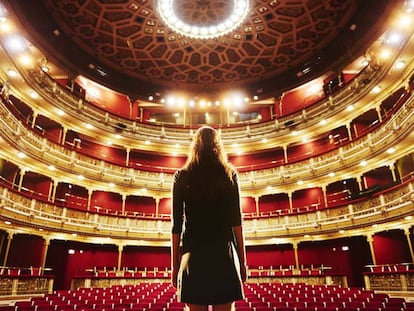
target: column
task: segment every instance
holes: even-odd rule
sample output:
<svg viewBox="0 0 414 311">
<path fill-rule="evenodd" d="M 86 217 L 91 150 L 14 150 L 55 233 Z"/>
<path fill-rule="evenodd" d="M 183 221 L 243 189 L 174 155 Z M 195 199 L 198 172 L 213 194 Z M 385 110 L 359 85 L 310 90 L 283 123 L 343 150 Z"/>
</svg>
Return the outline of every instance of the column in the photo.
<svg viewBox="0 0 414 311">
<path fill-rule="evenodd" d="M 139 110 L 139 121 L 142 122 L 143 120 L 144 113 L 143 108 L 140 107 Z"/>
<path fill-rule="evenodd" d="M 18 186 L 18 191 L 20 192 L 22 188 L 23 180 L 25 172 L 24 168 L 23 170 L 22 168 L 20 171 L 20 178 Z"/>
<path fill-rule="evenodd" d="M 259 216 L 259 197 L 257 196 L 255 196 L 255 207 L 256 215 Z"/>
<path fill-rule="evenodd" d="M 295 268 L 298 272 L 299 270 L 299 265 L 298 248 L 298 242 L 293 242 L 293 246 L 295 262 Z"/>
<path fill-rule="evenodd" d="M 352 141 L 352 135 L 350 123 L 347 123 L 346 126 L 348 134 L 349 140 Z"/>
<path fill-rule="evenodd" d="M 286 145 L 283 145 L 284 157 L 285 164 L 286 163 L 288 163 L 288 160 L 287 147 Z"/>
<path fill-rule="evenodd" d="M 407 241 L 409 248 L 411 259 L 411 263 L 414 263 L 414 252 L 412 243 L 410 237 L 410 233 L 409 228 L 405 228 L 404 230 L 405 236 L 406 234 Z"/>
<path fill-rule="evenodd" d="M 53 202 L 52 197 L 52 195 L 54 187 L 54 181 L 52 181 L 54 180 L 50 181 L 50 185 L 48 193 L 48 200 Z"/>
<path fill-rule="evenodd" d="M 328 104 L 330 107 L 334 105 L 334 100 L 332 96 L 333 95 L 329 95 L 328 100 Z"/>
<path fill-rule="evenodd" d="M 2 266 L 6 266 L 9 253 L 10 247 L 13 237 L 13 233 L 8 232 L 7 243 L 6 247 L 5 252 L 4 258 Z"/>
<path fill-rule="evenodd" d="M 379 122 L 382 123 L 381 109 L 379 105 L 378 107 L 377 105 L 376 110 L 378 117 Z"/>
<path fill-rule="evenodd" d="M 63 146 L 64 145 L 66 138 L 67 132 L 67 128 L 64 127 L 60 138 L 60 142 Z"/>
<path fill-rule="evenodd" d="M 36 121 L 38 114 L 35 110 L 33 113 L 33 118 L 31 123 L 31 127 L 34 128 L 35 126 Z"/>
<path fill-rule="evenodd" d="M 126 197 L 126 194 L 122 194 L 122 209 L 121 211 L 124 216 L 125 213 Z"/>
<path fill-rule="evenodd" d="M 91 205 L 92 190 L 90 189 L 88 189 L 88 199 L 87 206 L 87 210 L 90 211 Z"/>
<path fill-rule="evenodd" d="M 159 214 L 159 207 L 160 199 L 161 198 L 157 197 L 155 199 L 156 206 L 155 207 L 155 215 L 158 216 Z"/>
<path fill-rule="evenodd" d="M 358 184 L 359 191 L 362 191 L 360 190 L 365 189 L 365 185 L 364 184 L 364 189 L 362 185 L 363 181 L 362 179 L 364 178 L 362 176 L 358 176 L 356 179 Z"/>
<path fill-rule="evenodd" d="M 377 265 L 376 260 L 374 248 L 373 241 L 373 237 L 370 233 L 367 237 L 367 240 L 369 244 L 372 260 L 373 265 Z"/>
<path fill-rule="evenodd" d="M 288 192 L 289 204 L 289 210 L 292 211 L 293 209 L 293 200 L 292 196 L 293 196 L 292 192 Z"/>
<path fill-rule="evenodd" d="M 305 109 L 303 109 L 302 112 L 302 119 L 306 121 L 307 119 L 307 114 Z"/>
<path fill-rule="evenodd" d="M 118 247 L 118 256 L 117 267 L 117 271 L 121 271 L 122 254 L 124 246 L 123 244 L 119 244 Z"/>
<path fill-rule="evenodd" d="M 56 192 L 58 183 L 55 179 L 53 182 L 53 185 L 52 190 L 50 198 L 51 202 L 55 202 Z"/>
<path fill-rule="evenodd" d="M 394 164 L 390 164 L 389 167 L 391 171 L 393 180 L 393 182 L 396 182 L 397 180 L 395 169 L 395 165 Z"/>
<path fill-rule="evenodd" d="M 50 238 L 48 237 L 47 236 L 44 240 L 41 256 L 40 266 L 42 270 L 44 270 L 46 262 L 47 255 L 49 244 L 50 246 Z"/>
<path fill-rule="evenodd" d="M 324 202 L 325 206 L 324 206 L 325 208 L 328 207 L 328 202 L 326 193 L 327 189 L 326 190 L 326 185 L 323 185 L 322 188 Z"/>
<path fill-rule="evenodd" d="M 125 165 L 127 166 L 129 165 L 130 153 L 130 149 L 128 146 L 126 149 L 126 156 Z"/>
</svg>

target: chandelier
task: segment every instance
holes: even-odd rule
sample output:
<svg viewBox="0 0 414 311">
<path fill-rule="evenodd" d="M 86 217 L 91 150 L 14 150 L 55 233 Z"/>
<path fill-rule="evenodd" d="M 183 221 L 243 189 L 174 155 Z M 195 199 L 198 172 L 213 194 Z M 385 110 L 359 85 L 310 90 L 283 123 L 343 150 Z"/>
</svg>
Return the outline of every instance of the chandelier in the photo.
<svg viewBox="0 0 414 311">
<path fill-rule="evenodd" d="M 158 7 L 158 11 L 163 21 L 174 31 L 184 36 L 199 39 L 210 39 L 225 35 L 241 25 L 248 14 L 250 7 L 249 0 L 157 0 Z"/>
</svg>

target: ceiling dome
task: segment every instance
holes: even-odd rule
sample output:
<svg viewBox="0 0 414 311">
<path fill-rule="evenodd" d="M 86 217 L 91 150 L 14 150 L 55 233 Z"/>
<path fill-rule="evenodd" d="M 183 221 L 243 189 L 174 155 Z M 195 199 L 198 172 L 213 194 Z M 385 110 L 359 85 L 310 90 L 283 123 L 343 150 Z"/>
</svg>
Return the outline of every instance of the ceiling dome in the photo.
<svg viewBox="0 0 414 311">
<path fill-rule="evenodd" d="M 344 57 L 357 56 L 369 42 L 369 38 L 375 38 L 372 33 L 389 4 L 386 0 L 346 1 L 318 0 L 283 1 L 271 0 L 255 1 L 240 0 L 236 1 L 208 0 L 160 0 L 156 1 L 142 0 L 68 0 L 62 1 L 45 0 L 41 1 L 9 1 L 9 5 L 23 18 L 31 22 L 33 29 L 28 29 L 44 49 L 50 52 L 46 54 L 72 70 L 73 74 L 84 74 L 105 85 L 138 98 L 147 98 L 151 95 L 172 90 L 191 92 L 197 94 L 213 94 L 230 89 L 243 89 L 251 96 L 258 95 L 264 97 L 277 96 L 283 90 L 309 80 L 327 69 L 336 70 Z M 219 33 L 223 23 L 229 28 Z"/>
<path fill-rule="evenodd" d="M 167 0 L 157 0 L 157 10 L 160 16 L 163 20 L 174 32 L 191 38 L 202 39 L 210 39 L 217 38 L 226 34 L 238 27 L 242 23 L 249 12 L 250 6 L 248 0 L 220 1 L 202 0 L 198 1 L 178 0 L 179 1 Z"/>
</svg>

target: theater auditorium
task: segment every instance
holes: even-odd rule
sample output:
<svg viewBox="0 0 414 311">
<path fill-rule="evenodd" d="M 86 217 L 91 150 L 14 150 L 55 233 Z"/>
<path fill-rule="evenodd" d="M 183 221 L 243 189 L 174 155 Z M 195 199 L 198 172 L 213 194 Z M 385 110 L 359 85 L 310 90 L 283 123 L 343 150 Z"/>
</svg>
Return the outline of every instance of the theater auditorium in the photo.
<svg viewBox="0 0 414 311">
<path fill-rule="evenodd" d="M 238 172 L 248 274 L 244 287 L 244 299 L 236 301 L 236 311 L 395 311 L 414 310 L 414 0 L 75 0 L 0 0 L 0 311 L 184 310 L 184 304 L 178 301 L 176 289 L 171 285 L 171 190 L 174 173 L 185 164 L 192 137 L 197 129 L 206 124 L 218 130 L 229 159 Z"/>
</svg>

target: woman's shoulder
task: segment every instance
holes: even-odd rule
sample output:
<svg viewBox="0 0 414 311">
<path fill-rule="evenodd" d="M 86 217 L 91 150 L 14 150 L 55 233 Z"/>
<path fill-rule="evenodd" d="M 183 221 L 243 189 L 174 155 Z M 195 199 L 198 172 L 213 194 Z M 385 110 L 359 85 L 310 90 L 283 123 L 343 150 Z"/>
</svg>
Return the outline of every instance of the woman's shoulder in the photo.
<svg viewBox="0 0 414 311">
<path fill-rule="evenodd" d="M 174 177 L 174 182 L 178 182 L 179 181 L 185 179 L 188 174 L 188 170 L 184 168 L 182 169 L 180 169 L 175 172 Z"/>
<path fill-rule="evenodd" d="M 233 181 L 237 181 L 238 179 L 238 174 L 237 170 L 233 167 L 230 167 L 230 174 L 232 178 Z"/>
</svg>

